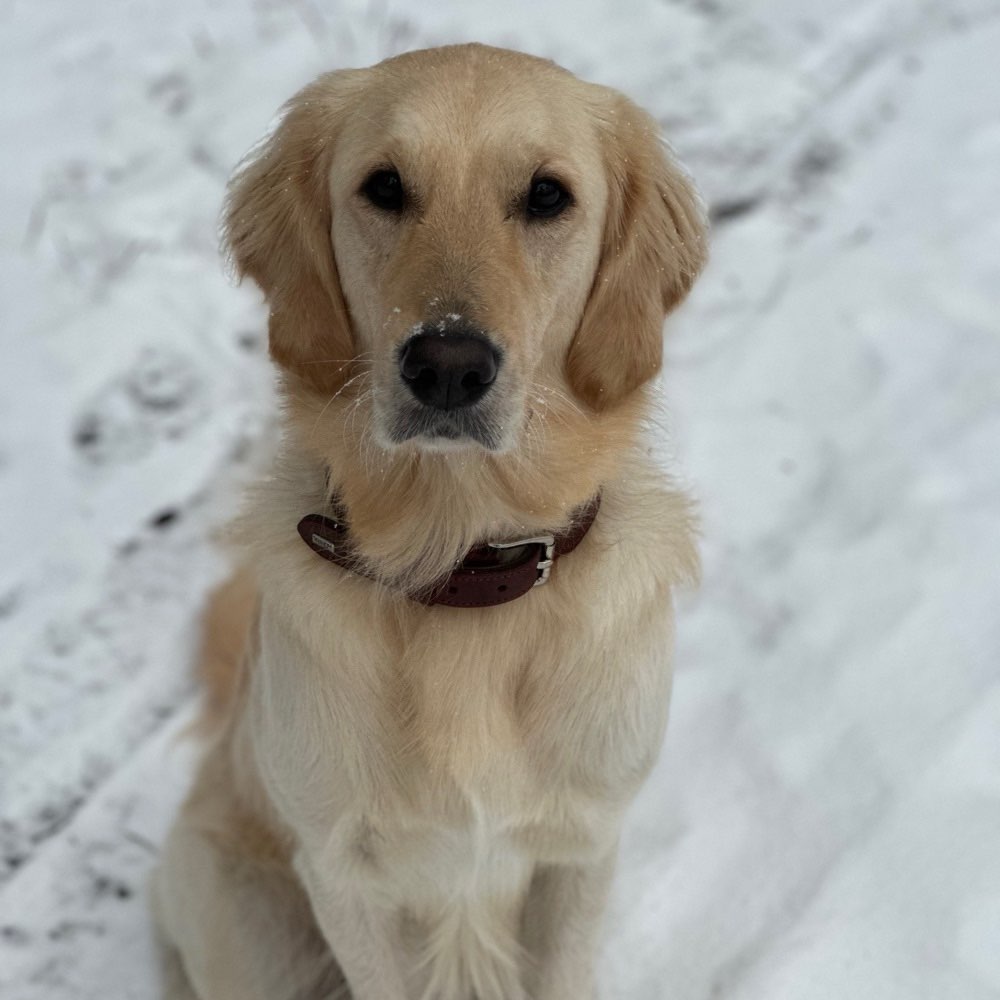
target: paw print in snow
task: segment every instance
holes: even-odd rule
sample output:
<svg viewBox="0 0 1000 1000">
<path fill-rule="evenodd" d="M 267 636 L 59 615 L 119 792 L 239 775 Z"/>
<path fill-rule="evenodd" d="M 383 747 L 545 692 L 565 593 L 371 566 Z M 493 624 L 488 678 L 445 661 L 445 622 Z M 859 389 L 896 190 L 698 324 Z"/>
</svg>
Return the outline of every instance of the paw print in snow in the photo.
<svg viewBox="0 0 1000 1000">
<path fill-rule="evenodd" d="M 140 458 L 159 442 L 182 439 L 205 413 L 205 386 L 193 363 L 183 355 L 160 349 L 146 349 L 131 370 L 109 385 L 81 416 L 74 431 L 74 442 L 81 456 L 95 466 L 111 465 Z"/>
</svg>

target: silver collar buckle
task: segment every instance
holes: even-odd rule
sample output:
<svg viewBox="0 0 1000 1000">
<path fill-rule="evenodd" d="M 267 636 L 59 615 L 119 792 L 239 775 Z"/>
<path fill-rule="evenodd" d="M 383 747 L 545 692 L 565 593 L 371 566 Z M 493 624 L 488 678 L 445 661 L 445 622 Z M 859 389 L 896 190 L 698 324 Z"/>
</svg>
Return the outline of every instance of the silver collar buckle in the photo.
<svg viewBox="0 0 1000 1000">
<path fill-rule="evenodd" d="M 554 562 L 555 548 L 555 539 L 553 535 L 547 534 L 506 542 L 487 542 L 488 548 L 496 550 L 507 550 L 532 545 L 537 545 L 541 547 L 541 552 L 537 567 L 539 574 L 534 586 L 542 585 L 549 580 Z"/>
</svg>

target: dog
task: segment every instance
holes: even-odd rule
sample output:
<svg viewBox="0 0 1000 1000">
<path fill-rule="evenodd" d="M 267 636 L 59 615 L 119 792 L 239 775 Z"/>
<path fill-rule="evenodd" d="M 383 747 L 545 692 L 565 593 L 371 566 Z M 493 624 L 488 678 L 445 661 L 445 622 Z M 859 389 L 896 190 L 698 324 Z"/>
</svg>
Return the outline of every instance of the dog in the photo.
<svg viewBox="0 0 1000 1000">
<path fill-rule="evenodd" d="M 332 72 L 303 89 L 231 181 L 223 227 L 235 269 L 261 287 L 269 306 L 269 349 L 280 375 L 284 437 L 271 475 L 254 490 L 233 529 L 244 567 L 212 598 L 200 666 L 208 689 L 205 756 L 154 875 L 154 911 L 169 961 L 169 1000 L 581 1000 L 595 996 L 595 957 L 624 811 L 658 757 L 671 685 L 672 589 L 698 574 L 691 505 L 656 466 L 644 443 L 666 314 L 682 301 L 706 260 L 706 229 L 701 202 L 647 114 L 621 95 L 534 57 L 478 44 L 411 52 L 367 69 Z"/>
</svg>

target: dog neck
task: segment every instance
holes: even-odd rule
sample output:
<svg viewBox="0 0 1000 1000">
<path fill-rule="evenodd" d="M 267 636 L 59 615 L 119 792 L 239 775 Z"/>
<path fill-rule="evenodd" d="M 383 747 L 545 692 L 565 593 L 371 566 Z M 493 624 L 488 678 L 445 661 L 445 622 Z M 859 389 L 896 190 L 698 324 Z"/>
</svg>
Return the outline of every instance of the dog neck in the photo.
<svg viewBox="0 0 1000 1000">
<path fill-rule="evenodd" d="M 536 587 L 548 583 L 557 560 L 575 550 L 587 535 L 595 520 L 600 507 L 600 493 L 577 510 L 568 529 L 560 534 L 548 534 L 504 540 L 486 540 L 471 549 L 448 575 L 423 592 L 408 595 L 423 604 L 467 608 L 493 607 L 518 599 Z M 351 572 L 373 579 L 379 579 L 378 567 L 369 567 L 362 555 L 355 550 L 350 533 L 350 517 L 335 493 L 331 495 L 331 506 L 340 513 L 335 517 L 317 514 L 305 515 L 298 524 L 298 532 L 304 543 L 319 556 Z"/>
<path fill-rule="evenodd" d="M 307 458 L 313 484 L 323 484 L 299 515 L 337 516 L 329 500 L 332 489 L 350 515 L 352 543 L 377 576 L 413 593 L 435 586 L 471 549 L 484 540 L 519 538 L 566 532 L 578 511 L 618 477 L 635 449 L 638 427 L 647 402 L 642 394 L 612 413 L 590 414 L 581 410 L 559 420 L 541 420 L 524 434 L 524 444 L 509 452 L 493 453 L 477 447 L 459 452 L 428 452 L 416 448 L 382 449 L 372 441 L 365 417 L 352 412 L 350 400 L 325 401 L 311 393 L 287 391 L 286 445 Z"/>
</svg>

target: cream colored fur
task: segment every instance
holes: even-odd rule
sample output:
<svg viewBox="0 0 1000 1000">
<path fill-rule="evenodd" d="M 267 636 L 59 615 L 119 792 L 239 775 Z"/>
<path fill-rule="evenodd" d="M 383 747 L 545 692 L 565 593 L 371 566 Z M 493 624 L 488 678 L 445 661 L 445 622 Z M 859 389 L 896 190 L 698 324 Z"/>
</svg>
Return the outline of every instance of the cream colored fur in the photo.
<svg viewBox="0 0 1000 1000">
<path fill-rule="evenodd" d="M 651 120 L 623 98 L 532 58 L 475 45 L 407 55 L 370 70 L 324 77 L 292 102 L 282 125 L 234 180 L 227 224 L 236 266 L 259 283 L 271 302 L 271 349 L 283 372 L 286 436 L 272 476 L 257 488 L 235 530 L 246 567 L 213 601 L 202 665 L 210 695 L 206 757 L 156 873 L 155 910 L 168 955 L 170 1000 L 589 1000 L 594 994 L 593 967 L 623 812 L 655 760 L 662 740 L 670 690 L 671 587 L 697 575 L 688 503 L 663 480 L 642 445 L 649 379 L 659 367 L 662 317 L 684 294 L 704 260 L 703 227 L 691 186 L 659 145 Z M 504 345 L 506 372 L 493 391 L 507 428 L 501 449 L 387 443 L 379 428 L 398 398 L 392 354 L 412 326 L 456 307 Z M 405 595 L 439 577 L 469 545 L 487 538 L 515 538 L 564 527 L 573 509 L 600 489 L 603 503 L 594 526 L 576 551 L 560 560 L 548 584 L 501 608 L 427 608 Z M 328 475 L 347 506 L 354 535 L 380 584 L 332 566 L 305 547 L 294 530 L 299 517 L 328 507 Z M 526 225 L 508 206 L 540 167 L 561 172 L 577 197 L 570 215 L 548 230 Z M 355 195 L 365 174 L 388 159 L 420 194 L 420 211 L 394 220 L 376 216 Z"/>
</svg>

